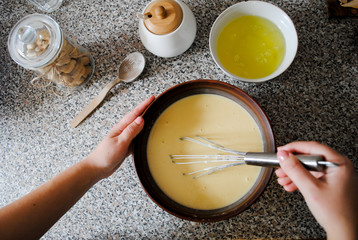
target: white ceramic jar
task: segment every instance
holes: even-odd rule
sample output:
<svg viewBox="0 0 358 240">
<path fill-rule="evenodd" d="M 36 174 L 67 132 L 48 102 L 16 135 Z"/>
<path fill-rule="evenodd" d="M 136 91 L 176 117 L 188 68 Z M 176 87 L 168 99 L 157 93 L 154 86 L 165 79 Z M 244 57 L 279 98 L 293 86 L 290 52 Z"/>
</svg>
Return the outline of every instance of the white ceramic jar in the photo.
<svg viewBox="0 0 358 240">
<path fill-rule="evenodd" d="M 148 4 L 141 15 L 142 16 L 139 20 L 139 35 L 143 44 L 147 50 L 160 57 L 165 57 L 165 58 L 178 56 L 183 53 L 188 49 L 189 49 L 195 39 L 197 27 L 195 18 L 188 6 L 179 0 L 154 0 Z"/>
</svg>

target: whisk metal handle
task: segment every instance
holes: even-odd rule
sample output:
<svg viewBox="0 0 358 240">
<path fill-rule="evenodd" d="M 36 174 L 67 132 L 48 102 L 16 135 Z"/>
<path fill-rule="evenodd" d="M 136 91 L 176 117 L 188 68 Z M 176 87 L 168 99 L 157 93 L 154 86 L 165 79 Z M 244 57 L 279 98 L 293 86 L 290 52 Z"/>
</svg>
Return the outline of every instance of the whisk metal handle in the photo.
<svg viewBox="0 0 358 240">
<path fill-rule="evenodd" d="M 276 153 L 254 152 L 249 152 L 245 154 L 244 160 L 247 165 L 252 165 L 266 167 L 280 167 L 279 161 L 277 157 Z M 326 162 L 323 156 L 319 155 L 295 155 L 301 162 L 304 167 L 308 170 L 313 171 L 324 171 L 325 167 L 329 167 L 329 166 L 334 163 Z"/>
</svg>

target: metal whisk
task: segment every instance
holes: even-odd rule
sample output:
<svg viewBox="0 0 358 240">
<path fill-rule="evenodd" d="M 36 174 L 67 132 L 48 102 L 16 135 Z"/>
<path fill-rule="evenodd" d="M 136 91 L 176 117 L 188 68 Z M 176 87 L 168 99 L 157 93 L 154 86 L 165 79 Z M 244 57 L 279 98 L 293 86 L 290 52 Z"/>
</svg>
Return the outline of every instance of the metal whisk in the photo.
<svg viewBox="0 0 358 240">
<path fill-rule="evenodd" d="M 231 153 L 231 155 L 169 155 L 174 164 L 188 164 L 223 163 L 223 165 L 205 168 L 197 171 L 187 173 L 183 173 L 183 175 L 191 175 L 201 173 L 193 178 L 197 178 L 234 166 L 247 164 L 248 165 L 252 165 L 266 167 L 280 167 L 279 162 L 275 153 L 259 152 L 243 152 L 227 148 L 201 136 L 195 136 L 195 138 L 185 137 L 179 139 L 192 142 L 214 149 L 222 151 L 222 152 Z M 324 171 L 326 167 L 336 167 L 338 164 L 326 161 L 322 155 L 297 155 L 296 156 L 307 170 L 314 171 Z"/>
</svg>

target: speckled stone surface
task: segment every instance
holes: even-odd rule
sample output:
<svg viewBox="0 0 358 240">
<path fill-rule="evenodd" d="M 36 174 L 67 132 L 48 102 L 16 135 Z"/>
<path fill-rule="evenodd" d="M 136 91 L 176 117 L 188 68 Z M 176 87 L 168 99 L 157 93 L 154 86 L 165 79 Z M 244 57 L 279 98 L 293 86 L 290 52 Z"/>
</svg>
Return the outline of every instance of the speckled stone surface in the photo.
<svg viewBox="0 0 358 240">
<path fill-rule="evenodd" d="M 60 25 L 64 31 L 78 43 L 91 51 L 95 59 L 96 70 L 92 79 L 80 90 L 63 97 L 56 96 L 50 89 L 34 88 L 29 81 L 35 76 L 32 72 L 24 69 L 11 60 L 7 51 L 7 38 L 11 28 L 18 20 L 28 14 L 41 12 L 25 1 L 6 0 L 0 2 L 0 194 L 0 206 L 4 206 L 39 186 L 60 172 L 84 158 L 101 140 L 113 125 L 138 103 L 153 94 L 157 95 L 176 84 L 195 79 L 215 79 L 232 84 L 244 90 L 260 104 L 270 119 L 278 146 L 296 140 L 316 140 L 327 144 L 348 156 L 357 166 L 358 146 L 358 19 L 327 19 L 325 1 L 297 0 L 280 0 L 268 1 L 280 7 L 292 18 L 298 34 L 299 44 L 297 55 L 289 69 L 274 80 L 258 84 L 250 84 L 233 80 L 223 74 L 211 58 L 208 45 L 208 39 L 211 25 L 221 12 L 238 1 L 226 1 L 185 0 L 197 19 L 198 31 L 194 43 L 190 49 L 178 57 L 165 59 L 154 56 L 144 48 L 139 39 L 135 14 L 146 6 L 147 1 L 119 0 L 115 1 L 87 0 L 65 1 L 59 10 L 50 14 Z M 238 238 L 313 239 L 325 237 L 325 233 L 310 213 L 300 193 L 285 193 L 277 183 L 274 175 L 261 196 L 250 208 L 236 217 L 216 223 L 195 223 L 179 219 L 165 212 L 150 200 L 143 190 L 135 173 L 131 158 L 128 158 L 116 173 L 95 185 L 42 239 L 197 239 Z M 70 127 L 69 122 L 100 90 L 104 85 L 115 77 L 118 66 L 126 55 L 135 51 L 143 52 L 147 60 L 145 71 L 135 83 L 121 84 L 112 90 L 104 103 L 85 121 L 76 130 Z"/>
</svg>

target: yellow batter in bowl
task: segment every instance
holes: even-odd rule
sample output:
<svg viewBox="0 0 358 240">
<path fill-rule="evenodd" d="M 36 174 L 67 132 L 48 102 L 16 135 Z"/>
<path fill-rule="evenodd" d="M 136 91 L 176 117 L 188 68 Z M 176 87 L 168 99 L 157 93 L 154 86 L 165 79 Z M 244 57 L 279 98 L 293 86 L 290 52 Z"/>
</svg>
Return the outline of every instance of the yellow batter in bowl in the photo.
<svg viewBox="0 0 358 240">
<path fill-rule="evenodd" d="M 190 172 L 210 166 L 209 164 L 178 165 L 172 163 L 169 155 L 176 154 L 222 154 L 224 153 L 191 142 L 181 141 L 180 138 L 186 136 L 190 137 L 198 135 L 208 138 L 226 147 L 246 152 L 248 151 L 257 152 L 263 151 L 263 143 L 259 127 L 251 115 L 241 106 L 228 98 L 214 94 L 197 94 L 180 99 L 172 104 L 158 117 L 153 126 L 150 133 L 147 146 L 147 158 L 150 171 L 159 188 L 169 197 L 176 202 L 187 207 L 201 210 L 218 209 L 229 205 L 243 197 L 253 186 L 259 176 L 261 168 L 259 167 L 241 165 L 233 167 L 195 179 L 191 176 L 184 176 L 183 173 Z"/>
</svg>

